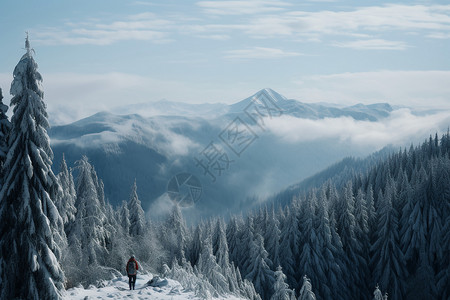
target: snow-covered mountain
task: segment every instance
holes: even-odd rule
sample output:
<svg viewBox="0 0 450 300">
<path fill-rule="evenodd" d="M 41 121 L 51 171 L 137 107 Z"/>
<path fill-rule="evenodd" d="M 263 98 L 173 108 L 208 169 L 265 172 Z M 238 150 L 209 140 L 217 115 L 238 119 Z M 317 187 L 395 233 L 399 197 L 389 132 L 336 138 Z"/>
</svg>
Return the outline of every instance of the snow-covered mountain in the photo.
<svg viewBox="0 0 450 300">
<path fill-rule="evenodd" d="M 375 121 L 381 118 L 387 117 L 393 109 L 388 103 L 378 103 L 369 105 L 359 104 L 351 106 L 340 106 L 330 103 L 305 103 L 292 99 L 288 99 L 282 95 L 271 89 L 266 88 L 243 100 L 231 105 L 219 103 L 192 104 L 180 102 L 173 102 L 165 99 L 154 102 L 147 102 L 115 107 L 110 112 L 114 114 L 124 115 L 133 114 L 138 114 L 145 117 L 160 116 L 178 116 L 191 117 L 214 118 L 227 114 L 240 114 L 253 104 L 265 109 L 267 104 L 272 104 L 281 110 L 283 114 L 294 116 L 299 118 L 318 119 L 328 117 L 332 118 L 344 116 L 352 117 L 356 120 L 366 120 Z"/>
<path fill-rule="evenodd" d="M 331 118 L 346 117 L 350 117 L 356 120 L 364 120 L 375 121 L 388 116 L 394 109 L 387 103 L 378 103 L 369 105 L 359 104 L 351 106 L 339 107 L 323 103 L 305 103 L 292 99 L 288 99 L 271 89 L 263 89 L 254 95 L 230 106 L 228 112 L 231 113 L 240 113 L 253 104 L 255 104 L 264 110 L 266 105 L 268 104 L 274 108 L 279 108 L 282 114 L 292 116 L 299 118 L 314 119 Z"/>
<path fill-rule="evenodd" d="M 367 155 L 375 150 L 370 144 L 354 145 L 338 136 L 314 137 L 312 132 L 293 131 L 289 124 L 296 120 L 319 120 L 345 117 L 349 120 L 363 120 L 367 122 L 376 122 L 391 115 L 392 109 L 388 104 L 360 105 L 339 108 L 322 104 L 309 104 L 287 99 L 271 89 L 265 89 L 233 105 L 212 104 L 200 105 L 179 104 L 166 101 L 154 103 L 154 111 L 159 115 L 145 116 L 153 108 L 150 104 L 130 106 L 116 110 L 126 114 L 102 112 L 68 125 L 56 126 L 49 131 L 55 156 L 53 168 L 57 171 L 63 152 L 70 167 L 83 155 L 87 155 L 95 167 L 100 178 L 104 180 L 106 197 L 115 205 L 128 198 L 132 184 L 136 177 L 140 197 L 146 210 L 154 213 L 163 209 L 168 200 L 167 187 L 171 178 L 180 173 L 189 173 L 197 177 L 201 183 L 202 196 L 197 204 L 190 212 L 198 216 L 210 215 L 217 212 L 233 212 L 247 208 L 258 199 L 272 194 L 315 173 L 346 156 Z M 211 150 L 220 151 L 220 156 L 206 168 L 204 163 L 212 156 Z M 291 132 L 285 132 L 286 128 L 290 128 Z"/>
</svg>

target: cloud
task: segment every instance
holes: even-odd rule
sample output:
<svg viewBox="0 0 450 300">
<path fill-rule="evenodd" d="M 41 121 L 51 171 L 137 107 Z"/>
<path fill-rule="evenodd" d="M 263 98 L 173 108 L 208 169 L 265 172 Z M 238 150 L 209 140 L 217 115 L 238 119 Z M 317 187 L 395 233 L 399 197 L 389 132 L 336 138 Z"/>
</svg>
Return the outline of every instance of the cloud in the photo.
<svg viewBox="0 0 450 300">
<path fill-rule="evenodd" d="M 441 71 L 437 70 L 423 71 L 406 71 L 382 70 L 380 71 L 366 72 L 344 73 L 326 75 L 308 76 L 303 77 L 297 80 L 297 88 L 287 91 L 282 91 L 291 97 L 302 101 L 311 102 L 323 101 L 349 104 L 362 103 L 368 104 L 376 102 L 387 102 L 391 104 L 418 107 L 450 108 L 450 71 Z"/>
<path fill-rule="evenodd" d="M 225 51 L 225 58 L 230 59 L 273 59 L 290 57 L 303 55 L 301 53 L 295 52 L 287 52 L 281 49 L 261 47 L 252 47 L 254 48 Z"/>
<path fill-rule="evenodd" d="M 404 50 L 408 48 L 408 46 L 406 43 L 399 41 L 390 41 L 382 39 L 371 39 L 367 40 L 359 40 L 348 42 L 338 42 L 334 43 L 335 46 L 345 48 L 351 48 L 359 50 Z"/>
<path fill-rule="evenodd" d="M 163 153 L 168 156 L 172 156 L 174 158 L 178 158 L 181 156 L 186 156 L 192 153 L 192 149 L 201 149 L 202 146 L 194 142 L 187 137 L 176 133 L 165 128 L 161 128 L 160 134 L 164 136 L 167 143 L 160 145 L 161 149 L 161 153 Z"/>
<path fill-rule="evenodd" d="M 139 13 L 141 14 L 131 15 L 120 21 L 116 21 L 109 23 L 102 23 L 98 20 L 94 21 L 82 22 L 75 23 L 71 22 L 66 23 L 64 27 L 52 27 L 40 28 L 33 32 L 34 42 L 49 45 L 82 45 L 86 44 L 95 45 L 109 45 L 119 41 L 130 40 L 148 40 L 156 43 L 160 43 L 169 41 L 168 29 L 174 24 L 171 21 L 159 18 L 155 15 L 151 13 Z"/>
<path fill-rule="evenodd" d="M 281 39 L 314 41 L 319 42 L 330 36 L 344 37 L 353 37 L 357 40 L 346 42 L 329 42 L 333 46 L 358 49 L 383 50 L 404 50 L 408 45 L 401 41 L 391 41 L 382 35 L 394 33 L 414 33 L 428 38 L 439 39 L 447 39 L 450 33 L 450 5 L 390 5 L 359 7 L 354 9 L 340 10 L 303 11 L 294 9 L 295 6 L 285 1 L 263 0 L 251 1 L 200 1 L 196 3 L 204 15 L 189 17 L 186 13 L 163 16 L 147 12 L 126 16 L 114 21 L 92 20 L 81 22 L 67 22 L 62 26 L 37 28 L 32 32 L 35 42 L 53 45 L 80 45 L 84 44 L 97 45 L 108 45 L 127 40 L 143 40 L 158 43 L 165 43 L 173 41 L 180 35 L 192 36 L 214 40 L 229 40 L 241 34 L 254 39 Z M 205 14 L 214 18 L 204 18 Z"/>
<path fill-rule="evenodd" d="M 389 117 L 376 122 L 364 121 L 358 121 L 349 117 L 333 118 L 327 118 L 318 120 L 302 119 L 289 116 L 285 116 L 274 118 L 267 122 L 269 130 L 284 141 L 290 143 L 295 143 L 304 142 L 322 139 L 337 139 L 342 142 L 349 142 L 356 146 L 368 147 L 374 149 L 380 149 L 389 144 L 396 146 L 405 146 L 413 142 L 420 142 L 430 134 L 437 132 L 443 132 L 447 128 L 450 121 L 450 111 L 444 111 L 437 113 L 421 116 L 413 115 L 409 109 L 401 109 L 393 111 Z"/>
<path fill-rule="evenodd" d="M 363 7 L 350 11 L 324 11 L 312 12 L 294 11 L 286 14 L 291 17 L 289 24 L 294 25 L 304 25 L 297 27 L 300 34 L 303 30 L 325 34 L 345 34 L 350 32 L 365 31 L 370 31 L 379 32 L 391 30 L 401 30 L 405 31 L 416 30 L 450 30 L 450 18 L 448 9 L 450 6 L 443 6 L 433 5 L 429 6 L 419 5 L 387 5 L 383 6 L 375 6 Z"/>
<path fill-rule="evenodd" d="M 405 33 L 414 32 L 430 38 L 440 38 L 447 37 L 450 31 L 450 5 L 386 5 L 382 6 L 376 6 L 360 7 L 352 10 L 330 11 L 332 10 L 312 11 L 286 10 L 271 14 L 256 14 L 247 20 L 209 24 L 197 24 L 189 28 L 195 31 L 229 34 L 234 31 L 240 32 L 252 38 L 294 38 L 321 41 L 324 36 L 372 37 L 394 32 L 401 32 Z M 375 49 L 380 50 L 405 49 L 406 43 L 388 41 L 378 38 L 364 41 L 356 40 L 353 44 L 347 43 L 346 45 L 354 48 Z M 243 5 L 251 5 L 252 1 L 236 1 Z M 344 44 L 334 43 L 334 46 L 346 46 Z M 229 14 L 225 8 L 223 14 Z"/>
<path fill-rule="evenodd" d="M 279 1 L 251 0 L 253 1 L 201 1 L 196 3 L 197 6 L 201 7 L 206 14 L 219 15 L 233 15 L 254 14 L 258 14 L 272 12 L 277 12 L 281 11 L 285 9 L 285 7 L 290 6 L 289 2 Z"/>
<path fill-rule="evenodd" d="M 437 33 L 432 33 L 427 36 L 427 37 L 437 39 L 450 39 L 450 32 L 445 33 L 439 32 L 435 32 Z"/>
</svg>

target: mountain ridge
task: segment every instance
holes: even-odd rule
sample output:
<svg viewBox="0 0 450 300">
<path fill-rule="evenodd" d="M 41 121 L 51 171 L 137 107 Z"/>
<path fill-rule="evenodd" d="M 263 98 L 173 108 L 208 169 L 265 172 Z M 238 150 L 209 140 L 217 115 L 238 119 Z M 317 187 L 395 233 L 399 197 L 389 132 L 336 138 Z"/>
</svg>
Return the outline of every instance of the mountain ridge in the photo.
<svg viewBox="0 0 450 300">
<path fill-rule="evenodd" d="M 174 101 L 170 101 L 165 99 L 153 102 L 146 102 L 116 107 L 111 110 L 112 113 L 121 115 L 138 114 L 146 117 L 153 116 L 180 116 L 214 118 L 222 115 L 239 113 L 244 112 L 246 108 L 253 103 L 264 105 L 263 101 L 267 101 L 276 106 L 284 113 L 300 118 L 305 118 L 318 119 L 326 117 L 331 117 L 350 116 L 357 120 L 364 120 L 375 121 L 380 118 L 385 117 L 394 110 L 390 104 L 384 102 L 368 104 L 356 103 L 358 104 L 347 106 L 341 106 L 336 104 L 320 102 L 316 103 L 308 103 L 288 98 L 269 88 L 263 88 L 249 97 L 231 104 L 219 103 L 210 103 L 194 104 Z"/>
<path fill-rule="evenodd" d="M 136 177 L 139 192 L 146 211 L 159 210 L 168 199 L 166 193 L 167 185 L 171 177 L 179 173 L 188 172 L 198 177 L 203 185 L 202 202 L 191 212 L 197 216 L 201 215 L 205 216 L 215 211 L 238 211 L 248 206 L 247 197 L 266 197 L 310 176 L 347 156 L 365 156 L 373 152 L 366 147 L 351 147 L 337 137 L 301 142 L 295 142 L 275 134 L 270 130 L 258 128 L 258 124 L 250 122 L 257 112 L 267 112 L 267 103 L 276 113 L 271 118 L 288 116 L 293 118 L 314 120 L 345 117 L 357 120 L 375 121 L 386 117 L 391 109 L 390 105 L 376 104 L 372 107 L 361 105 L 344 110 L 317 104 L 305 104 L 296 100 L 290 100 L 270 89 L 263 89 L 249 97 L 227 107 L 226 112 L 220 104 L 219 110 L 203 117 L 199 115 L 172 115 L 170 110 L 164 115 L 146 117 L 138 113 L 122 114 L 115 114 L 111 112 L 99 112 L 91 116 L 66 125 L 54 126 L 48 131 L 56 161 L 53 167 L 56 171 L 64 153 L 69 167 L 83 155 L 87 155 L 105 185 L 105 195 L 113 205 L 118 205 L 129 196 L 129 190 Z M 218 175 L 218 183 L 213 182 L 196 161 L 212 142 L 228 153 L 231 164 Z M 223 142 L 224 133 L 238 117 L 256 133 L 256 139 L 238 156 L 231 152 Z M 182 109 L 190 110 L 189 104 Z"/>
</svg>

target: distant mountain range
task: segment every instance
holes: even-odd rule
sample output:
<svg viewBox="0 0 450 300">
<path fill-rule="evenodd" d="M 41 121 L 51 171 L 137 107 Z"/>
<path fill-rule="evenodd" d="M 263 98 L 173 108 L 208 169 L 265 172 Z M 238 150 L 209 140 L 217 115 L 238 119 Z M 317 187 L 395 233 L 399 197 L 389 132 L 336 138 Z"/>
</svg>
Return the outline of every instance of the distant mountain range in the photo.
<svg viewBox="0 0 450 300">
<path fill-rule="evenodd" d="M 316 173 L 347 156 L 365 156 L 376 150 L 365 147 L 355 147 L 336 138 L 314 139 L 307 142 L 295 142 L 284 139 L 267 129 L 266 125 L 276 118 L 286 117 L 315 120 L 345 117 L 356 120 L 375 122 L 389 116 L 394 109 L 387 103 L 367 105 L 360 104 L 347 107 L 337 107 L 332 105 L 303 103 L 283 96 L 270 89 L 263 89 L 250 97 L 234 104 L 189 104 L 163 101 L 125 106 L 106 112 L 101 112 L 68 125 L 52 127 L 49 132 L 55 157 L 54 166 L 56 173 L 63 153 L 70 167 L 83 155 L 87 155 L 105 185 L 105 195 L 114 206 L 128 199 L 132 183 L 137 179 L 138 193 L 145 209 L 154 216 L 168 208 L 170 201 L 166 192 L 168 183 L 173 176 L 182 172 L 195 175 L 202 184 L 202 196 L 195 206 L 186 209 L 185 214 L 199 217 L 218 213 L 234 212 L 249 208 L 261 199 Z M 210 161 L 209 169 L 203 168 L 214 153 L 216 162 Z"/>
<path fill-rule="evenodd" d="M 314 119 L 346 117 L 350 117 L 356 120 L 361 120 L 376 121 L 381 118 L 389 116 L 393 109 L 388 103 L 380 103 L 368 105 L 360 104 L 344 107 L 339 107 L 323 104 L 305 103 L 292 99 L 288 99 L 274 91 L 270 89 L 263 89 L 254 95 L 235 104 L 229 106 L 228 113 L 240 113 L 246 109 L 250 104 L 255 103 L 260 107 L 264 109 L 265 102 L 269 101 L 280 109 L 284 115 L 288 115 L 299 118 Z"/>
<path fill-rule="evenodd" d="M 242 113 L 249 104 L 257 102 L 260 107 L 264 106 L 263 99 L 269 99 L 281 109 L 284 114 L 290 115 L 299 118 L 317 119 L 329 117 L 332 118 L 344 116 L 352 117 L 356 120 L 364 120 L 375 121 L 381 118 L 387 117 L 393 109 L 388 103 L 378 103 L 369 105 L 359 104 L 351 106 L 339 106 L 329 103 L 305 103 L 292 99 L 288 99 L 271 89 L 266 88 L 247 98 L 241 101 L 231 105 L 220 103 L 191 104 L 179 102 L 172 102 L 164 99 L 159 101 L 134 104 L 117 107 L 111 110 L 112 113 L 121 115 L 132 114 L 139 114 L 146 117 L 153 116 L 175 116 L 213 118 L 228 114 Z"/>
</svg>

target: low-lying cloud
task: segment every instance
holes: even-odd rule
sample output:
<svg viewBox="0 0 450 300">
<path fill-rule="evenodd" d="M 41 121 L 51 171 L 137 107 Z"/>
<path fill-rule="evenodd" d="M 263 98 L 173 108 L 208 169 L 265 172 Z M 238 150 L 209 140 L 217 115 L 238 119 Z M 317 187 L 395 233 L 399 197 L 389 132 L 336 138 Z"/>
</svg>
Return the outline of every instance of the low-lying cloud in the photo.
<svg viewBox="0 0 450 300">
<path fill-rule="evenodd" d="M 422 141 L 429 135 L 438 132 L 442 133 L 450 124 L 450 110 L 424 115 L 418 115 L 414 114 L 408 109 L 400 109 L 392 112 L 390 116 L 376 122 L 364 121 L 359 121 L 349 117 L 331 118 L 327 118 L 316 120 L 295 118 L 290 116 L 284 116 L 270 120 L 267 124 L 270 132 L 277 136 L 283 141 L 287 143 L 293 143 L 306 142 L 321 139 L 334 139 L 357 146 L 369 147 L 373 149 L 380 149 L 385 146 L 390 144 L 396 146 L 407 146 L 412 142 L 417 143 Z"/>
</svg>

